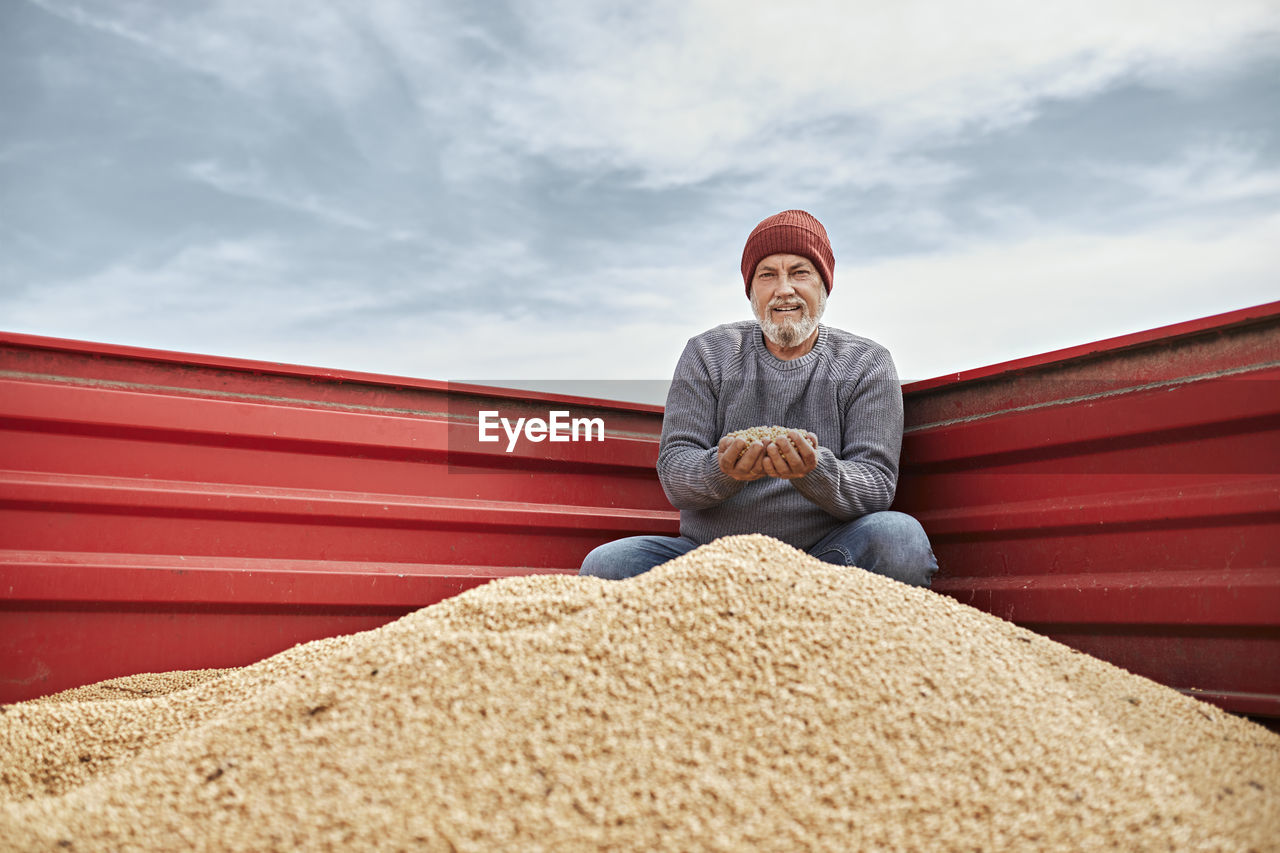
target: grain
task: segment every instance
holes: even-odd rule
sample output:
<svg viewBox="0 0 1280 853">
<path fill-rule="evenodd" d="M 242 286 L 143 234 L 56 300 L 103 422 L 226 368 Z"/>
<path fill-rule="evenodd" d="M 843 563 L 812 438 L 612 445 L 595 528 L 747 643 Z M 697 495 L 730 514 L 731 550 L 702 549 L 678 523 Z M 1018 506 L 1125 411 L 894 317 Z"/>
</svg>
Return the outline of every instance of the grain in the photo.
<svg viewBox="0 0 1280 853">
<path fill-rule="evenodd" d="M 727 433 L 726 437 L 733 439 L 742 438 L 748 445 L 755 441 L 760 441 L 766 446 L 774 442 L 790 441 L 787 434 L 788 430 L 794 430 L 802 436 L 806 436 L 806 431 L 796 428 L 774 425 L 770 426 L 757 426 L 734 431 Z"/>
<path fill-rule="evenodd" d="M 760 441 L 764 446 L 766 453 L 770 444 L 777 443 L 784 453 L 787 446 L 794 446 L 787 432 L 793 430 L 805 437 L 812 447 L 817 447 L 816 437 L 804 430 L 776 425 L 771 426 L 758 426 L 738 430 L 727 433 L 725 437 L 732 439 L 742 438 L 747 445 L 740 451 L 737 458 L 741 458 L 746 452 L 747 448 L 755 441 Z"/>
<path fill-rule="evenodd" d="M 202 670 L 175 671 L 160 673 L 145 673 L 117 678 L 82 687 L 73 688 L 33 700 L 39 702 L 95 701 L 143 696 L 161 695 L 186 689 L 235 671 L 231 668 Z"/>
<path fill-rule="evenodd" d="M 256 664 L 158 695 L 9 705 L 0 718 L 0 848 L 65 850 L 726 850 L 1276 850 L 1280 833 L 1280 736 L 925 589 L 817 561 L 766 536 L 724 538 L 628 582 L 550 575 L 497 580 L 369 632 L 302 645 Z"/>
<path fill-rule="evenodd" d="M 792 428 L 776 425 L 770 426 L 756 426 L 733 431 L 726 434 L 730 438 L 741 438 L 749 443 L 756 440 L 767 443 L 777 439 L 786 438 L 787 431 Z"/>
</svg>

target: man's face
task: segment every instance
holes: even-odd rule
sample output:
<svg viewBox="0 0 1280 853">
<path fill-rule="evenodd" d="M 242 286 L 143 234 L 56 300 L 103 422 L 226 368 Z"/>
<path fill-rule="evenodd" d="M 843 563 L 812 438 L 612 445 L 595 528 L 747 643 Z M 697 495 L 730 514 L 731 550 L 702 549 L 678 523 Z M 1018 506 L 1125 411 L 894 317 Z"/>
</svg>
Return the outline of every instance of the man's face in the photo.
<svg viewBox="0 0 1280 853">
<path fill-rule="evenodd" d="M 774 254 L 758 262 L 752 281 L 750 303 L 766 337 L 778 347 L 793 348 L 803 343 L 813 334 L 825 310 L 827 292 L 821 277 L 813 263 L 804 256 L 789 254 Z"/>
</svg>

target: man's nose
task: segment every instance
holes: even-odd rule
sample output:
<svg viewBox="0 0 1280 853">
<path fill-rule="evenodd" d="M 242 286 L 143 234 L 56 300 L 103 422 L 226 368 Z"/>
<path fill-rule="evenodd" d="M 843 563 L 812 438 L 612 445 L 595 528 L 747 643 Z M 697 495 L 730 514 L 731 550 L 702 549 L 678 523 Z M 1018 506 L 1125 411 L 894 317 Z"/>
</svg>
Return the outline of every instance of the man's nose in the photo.
<svg viewBox="0 0 1280 853">
<path fill-rule="evenodd" d="M 795 291 L 794 282 L 790 275 L 784 274 L 780 277 L 780 281 L 778 289 L 780 293 L 794 293 Z"/>
</svg>

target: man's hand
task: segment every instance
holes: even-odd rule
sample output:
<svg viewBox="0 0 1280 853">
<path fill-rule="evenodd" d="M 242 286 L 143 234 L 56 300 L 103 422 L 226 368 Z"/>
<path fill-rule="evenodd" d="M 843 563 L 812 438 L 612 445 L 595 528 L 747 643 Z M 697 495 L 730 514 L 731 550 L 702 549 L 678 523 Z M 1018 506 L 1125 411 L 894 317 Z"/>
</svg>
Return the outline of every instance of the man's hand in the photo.
<svg viewBox="0 0 1280 853">
<path fill-rule="evenodd" d="M 815 434 L 788 430 L 787 435 L 789 442 L 774 441 L 767 445 L 758 440 L 749 444 L 742 438 L 723 437 L 718 444 L 718 461 L 722 471 L 735 480 L 750 481 L 766 476 L 784 479 L 795 479 L 804 476 L 817 466 L 816 449 L 819 443 Z"/>
<path fill-rule="evenodd" d="M 718 462 L 721 470 L 733 479 L 743 481 L 753 481 L 766 475 L 761 462 L 765 459 L 765 449 L 763 443 L 757 440 L 748 445 L 743 438 L 730 438 L 726 436 L 721 438 L 718 444 Z"/>
<path fill-rule="evenodd" d="M 788 430 L 787 435 L 789 442 L 774 441 L 769 446 L 761 461 L 761 467 L 767 476 L 785 479 L 796 479 L 804 476 L 815 468 L 817 464 L 816 448 L 818 444 L 817 437 L 812 433 L 802 434 L 795 430 Z"/>
</svg>

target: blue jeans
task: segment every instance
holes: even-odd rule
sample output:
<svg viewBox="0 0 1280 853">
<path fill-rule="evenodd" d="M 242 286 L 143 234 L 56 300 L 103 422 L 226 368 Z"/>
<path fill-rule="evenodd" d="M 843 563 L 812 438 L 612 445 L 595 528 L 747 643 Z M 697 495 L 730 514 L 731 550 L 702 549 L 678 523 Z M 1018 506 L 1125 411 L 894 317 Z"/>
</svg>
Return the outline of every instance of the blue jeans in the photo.
<svg viewBox="0 0 1280 853">
<path fill-rule="evenodd" d="M 807 551 L 810 555 L 832 564 L 859 567 L 916 586 L 928 587 L 938 566 L 927 536 L 917 520 L 909 515 L 894 511 L 883 511 L 868 514 L 838 527 Z M 637 536 L 613 541 L 597 547 L 584 560 L 579 575 L 618 580 L 634 577 L 696 548 L 697 544 L 685 537 Z"/>
</svg>

